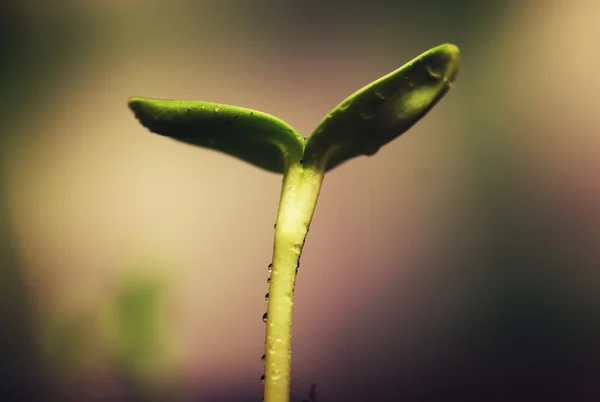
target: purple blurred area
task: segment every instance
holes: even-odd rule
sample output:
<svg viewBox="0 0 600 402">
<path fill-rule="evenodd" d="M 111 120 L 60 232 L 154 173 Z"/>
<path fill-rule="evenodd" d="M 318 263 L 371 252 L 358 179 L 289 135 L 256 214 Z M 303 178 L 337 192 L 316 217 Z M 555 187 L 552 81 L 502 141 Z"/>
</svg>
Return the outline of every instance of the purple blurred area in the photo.
<svg viewBox="0 0 600 402">
<path fill-rule="evenodd" d="M 600 3 L 592 1 L 421 1 L 155 0 L 13 0 L 0 6 L 0 401 L 260 401 L 266 284 L 281 178 L 229 157 L 150 134 L 135 120 L 126 104 L 128 96 L 204 100 L 253 108 L 280 117 L 307 137 L 325 115 L 348 95 L 439 43 L 451 42 L 459 45 L 464 60 L 455 86 L 421 123 L 371 157 L 360 157 L 327 174 L 299 269 L 294 311 L 292 401 L 307 399 L 311 384 L 316 383 L 317 401 L 600 401 L 600 144 L 598 23 Z"/>
</svg>

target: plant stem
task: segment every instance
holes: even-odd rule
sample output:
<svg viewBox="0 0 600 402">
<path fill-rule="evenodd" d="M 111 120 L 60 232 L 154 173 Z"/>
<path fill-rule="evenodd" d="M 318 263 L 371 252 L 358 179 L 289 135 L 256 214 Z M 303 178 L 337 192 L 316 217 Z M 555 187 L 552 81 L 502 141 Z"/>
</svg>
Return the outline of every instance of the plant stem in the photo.
<svg viewBox="0 0 600 402">
<path fill-rule="evenodd" d="M 290 389 L 291 339 L 293 296 L 298 263 L 320 191 L 325 169 L 314 166 L 304 166 L 297 162 L 291 164 L 285 173 L 275 231 L 274 248 L 269 294 L 265 349 L 265 387 L 264 392 L 265 402 L 288 402 Z"/>
</svg>

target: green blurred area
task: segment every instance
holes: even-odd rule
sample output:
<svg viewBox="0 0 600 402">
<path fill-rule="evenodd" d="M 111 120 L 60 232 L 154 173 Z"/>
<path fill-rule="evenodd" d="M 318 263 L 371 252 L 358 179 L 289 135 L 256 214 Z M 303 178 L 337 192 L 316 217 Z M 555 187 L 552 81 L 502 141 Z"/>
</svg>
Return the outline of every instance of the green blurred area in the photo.
<svg viewBox="0 0 600 402">
<path fill-rule="evenodd" d="M 393 390 L 406 400 L 440 400 L 452 393 L 491 400 L 598 400 L 595 377 L 600 370 L 598 321 L 598 220 L 595 152 L 599 143 L 586 140 L 583 134 L 597 132 L 582 90 L 594 86 L 570 72 L 562 85 L 544 77 L 563 71 L 578 71 L 579 65 L 600 66 L 596 57 L 583 57 L 564 67 L 557 53 L 593 35 L 577 35 L 540 23 L 554 9 L 586 13 L 582 2 L 548 2 L 547 6 L 503 1 L 295 1 L 175 1 L 13 2 L 0 4 L 0 319 L 1 393 L 9 400 L 92 400 L 93 389 L 114 388 L 113 400 L 152 400 L 182 385 L 195 375 L 210 378 L 201 384 L 213 400 L 245 400 L 260 393 L 258 381 L 237 384 L 234 373 L 219 381 L 208 375 L 243 361 L 233 344 L 260 348 L 260 342 L 244 343 L 254 329 L 245 329 L 241 312 L 237 332 L 216 313 L 206 312 L 214 338 L 194 339 L 208 350 L 231 350 L 217 369 L 213 361 L 174 366 L 166 356 L 175 341 L 169 337 L 168 280 L 154 273 L 176 270 L 170 266 L 137 269 L 139 276 L 108 275 L 109 290 L 85 302 L 56 302 L 63 291 L 78 287 L 64 265 L 54 274 L 41 262 L 53 255 L 42 244 L 56 244 L 43 208 L 63 209 L 50 189 L 76 182 L 76 171 L 61 177 L 66 183 L 44 183 L 42 173 L 65 161 L 82 157 L 88 136 L 106 129 L 107 147 L 99 149 L 105 168 L 85 170 L 87 187 L 71 185 L 75 193 L 95 188 L 95 173 L 125 159 L 125 168 L 143 169 L 118 154 L 119 143 L 108 131 L 127 122 L 126 95 L 179 97 L 194 93 L 196 80 L 203 86 L 197 99 L 220 102 L 250 102 L 248 107 L 277 109 L 309 130 L 316 118 L 306 110 L 327 113 L 325 104 L 359 88 L 350 87 L 376 72 L 381 74 L 438 43 L 455 42 L 462 48 L 463 64 L 456 87 L 440 107 L 444 114 L 426 118 L 422 125 L 436 131 L 430 156 L 441 158 L 432 171 L 453 170 L 422 203 L 433 206 L 425 211 L 448 221 L 425 222 L 432 234 L 430 245 L 417 252 L 415 272 L 436 267 L 423 296 L 415 296 L 415 319 L 396 324 L 382 315 L 338 322 L 339 333 L 355 332 L 357 341 L 343 339 L 330 347 L 340 374 L 319 371 L 325 397 L 386 401 Z M 404 368 L 368 346 L 380 342 L 393 348 L 403 327 L 416 328 L 415 355 Z M 226 239 L 240 231 L 239 242 L 270 252 L 271 244 L 253 243 L 235 220 L 227 227 L 210 226 L 201 215 L 188 217 L 199 226 L 206 225 L 206 238 Z M 375 292 L 390 304 L 373 299 L 364 303 L 364 310 L 401 309 L 391 287 Z M 222 271 L 250 283 L 229 261 L 243 250 L 219 250 Z M 216 309 L 216 300 L 199 294 L 187 307 L 193 314 Z M 149 211 L 141 216 L 150 223 L 137 231 L 141 239 L 150 230 L 162 231 L 161 221 Z M 405 167 L 399 158 L 389 157 L 372 180 Z M 124 272 L 122 249 L 105 252 L 114 266 L 96 269 Z M 410 195 L 417 190 L 401 183 L 379 202 Z M 310 96 L 292 83 L 310 76 L 319 92 Z M 580 88 L 581 98 L 557 99 L 559 86 Z M 232 298 L 232 309 L 242 308 L 233 287 L 217 291 L 217 297 Z M 193 238 L 187 246 L 198 254 L 210 253 L 211 245 Z M 240 183 L 238 171 L 221 164 L 224 180 Z M 93 259 L 105 249 L 91 243 L 79 252 Z M 61 119 L 72 107 L 71 115 L 95 118 L 75 125 Z M 397 272 L 397 249 L 379 258 Z M 545 38 L 557 29 L 565 40 L 562 47 Z M 124 91 L 97 94 L 109 81 Z M 106 205 L 97 205 L 76 215 L 101 214 Z M 25 194 L 45 195 L 49 198 L 22 204 Z M 405 278 L 395 273 L 387 286 L 399 286 Z M 224 199 L 226 190 L 212 188 L 214 200 Z M 370 333 L 387 324 L 391 326 L 376 339 Z M 110 96 L 114 109 L 95 102 Z M 358 290 L 363 279 L 356 277 L 348 287 Z M 112 222 L 128 219 L 106 211 Z M 348 59 L 349 79 L 339 66 Z M 194 267 L 213 276 L 212 266 Z M 373 233 L 376 242 L 386 242 L 384 234 Z M 109 376 L 108 386 L 92 379 Z M 165 207 L 173 213 L 180 198 Z M 331 185 L 345 175 L 331 174 Z M 388 355 L 403 361 L 401 350 Z M 178 156 L 155 163 L 176 163 Z M 576 104 L 573 110 L 553 105 Z M 193 71 L 186 81 L 174 79 Z M 65 251 L 73 237 L 64 236 Z M 70 95 L 83 87 L 86 95 Z M 186 275 L 180 282 L 200 280 Z M 390 220 L 407 213 L 399 209 Z M 238 375 L 254 378 L 252 370 Z M 169 400 L 193 400 L 180 395 Z"/>
</svg>

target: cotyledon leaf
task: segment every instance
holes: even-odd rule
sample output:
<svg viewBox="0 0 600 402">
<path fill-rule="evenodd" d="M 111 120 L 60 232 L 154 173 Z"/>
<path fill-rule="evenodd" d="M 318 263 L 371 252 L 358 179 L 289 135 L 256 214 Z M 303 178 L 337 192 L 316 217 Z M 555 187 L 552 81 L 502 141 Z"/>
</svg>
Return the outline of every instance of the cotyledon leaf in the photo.
<svg viewBox="0 0 600 402">
<path fill-rule="evenodd" d="M 384 145 L 396 138 L 411 127 L 431 109 L 447 92 L 454 82 L 460 63 L 460 53 L 458 48 L 451 44 L 444 44 L 429 50 L 398 69 L 364 87 L 349 97 L 335 108 L 322 120 L 306 143 L 304 154 L 304 165 L 317 165 L 321 169 L 329 170 L 354 157 L 361 155 L 373 155 Z"/>
<path fill-rule="evenodd" d="M 138 97 L 130 97 L 128 104 L 142 125 L 151 131 L 184 142 L 223 152 L 248 162 L 258 167 L 277 173 L 284 173 L 286 167 L 289 163 L 298 161 L 302 158 L 304 139 L 288 124 L 273 116 L 261 112 L 239 107 L 200 101 L 150 99 Z"/>
</svg>

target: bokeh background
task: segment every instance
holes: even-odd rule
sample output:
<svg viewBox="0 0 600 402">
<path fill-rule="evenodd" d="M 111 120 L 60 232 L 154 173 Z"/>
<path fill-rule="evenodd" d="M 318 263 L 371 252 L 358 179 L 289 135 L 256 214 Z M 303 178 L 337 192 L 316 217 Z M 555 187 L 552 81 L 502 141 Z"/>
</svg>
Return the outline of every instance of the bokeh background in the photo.
<svg viewBox="0 0 600 402">
<path fill-rule="evenodd" d="M 355 159 L 327 174 L 304 252 L 298 278 L 294 318 L 292 400 L 307 398 L 311 384 L 316 383 L 318 401 L 600 401 L 600 101 L 599 2 L 592 0 L 453 1 L 203 0 L 138 1 L 134 0 L 16 0 L 1 3 L 0 24 L 0 394 L 7 401 L 260 401 L 262 394 L 263 312 L 281 178 L 226 156 L 152 135 L 137 123 L 125 104 L 129 96 L 207 100 L 257 109 L 280 117 L 307 137 L 327 112 L 354 91 L 439 43 L 454 42 L 462 49 L 463 65 L 454 89 L 422 122 L 372 157 Z"/>
</svg>

